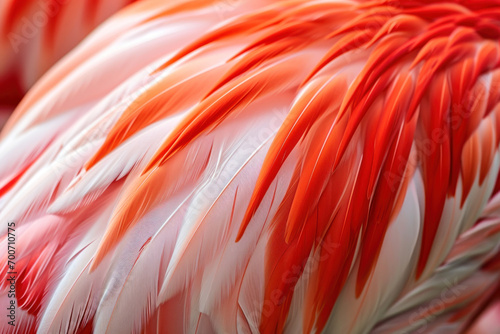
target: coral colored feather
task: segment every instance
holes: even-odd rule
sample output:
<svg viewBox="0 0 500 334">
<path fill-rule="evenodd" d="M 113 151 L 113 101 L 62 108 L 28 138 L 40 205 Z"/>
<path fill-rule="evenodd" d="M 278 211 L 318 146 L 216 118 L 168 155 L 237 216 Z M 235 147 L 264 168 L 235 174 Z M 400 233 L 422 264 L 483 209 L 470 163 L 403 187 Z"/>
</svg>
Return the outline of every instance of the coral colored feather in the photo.
<svg viewBox="0 0 500 334">
<path fill-rule="evenodd" d="M 500 251 L 500 2 L 496 0 L 429 1 L 425 0 L 286 0 L 132 1 L 24 1 L 1 0 L 0 110 L 6 117 L 15 109 L 0 133 L 0 249 L 6 250 L 15 238 L 15 265 L 0 269 L 0 305 L 16 304 L 15 328 L 2 316 L 0 333 L 457 333 L 480 334 L 500 324 L 499 299 Z M 40 14 L 40 4 L 58 9 L 27 39 L 28 19 Z M 9 254 L 0 252 L 0 261 L 8 264 Z"/>
</svg>

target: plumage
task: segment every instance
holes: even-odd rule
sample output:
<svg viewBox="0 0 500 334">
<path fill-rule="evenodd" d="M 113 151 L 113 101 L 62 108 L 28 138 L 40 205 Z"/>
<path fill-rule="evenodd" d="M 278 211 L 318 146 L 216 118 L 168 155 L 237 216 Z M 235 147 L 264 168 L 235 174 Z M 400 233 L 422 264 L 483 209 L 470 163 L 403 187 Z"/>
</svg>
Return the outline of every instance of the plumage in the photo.
<svg viewBox="0 0 500 334">
<path fill-rule="evenodd" d="M 500 224 L 499 198 L 500 136 L 500 4 L 498 0 L 436 2 L 424 0 L 393 0 L 177 1 L 141 0 L 110 18 L 46 73 L 24 97 L 2 131 L 0 145 L 0 221 L 16 223 L 17 329 L 2 323 L 0 332 L 131 333 L 480 333 L 500 322 L 498 314 Z M 2 225 L 0 243 L 6 247 L 8 228 Z M 0 299 L 7 300 L 7 284 L 1 284 Z M 4 24 L 13 24 L 19 14 L 12 14 Z"/>
</svg>

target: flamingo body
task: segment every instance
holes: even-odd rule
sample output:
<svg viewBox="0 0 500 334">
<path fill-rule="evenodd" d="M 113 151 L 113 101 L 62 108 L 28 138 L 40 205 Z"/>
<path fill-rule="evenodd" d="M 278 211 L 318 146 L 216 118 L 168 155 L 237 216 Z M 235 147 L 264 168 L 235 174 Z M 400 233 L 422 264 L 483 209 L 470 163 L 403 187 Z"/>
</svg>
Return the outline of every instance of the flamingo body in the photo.
<svg viewBox="0 0 500 334">
<path fill-rule="evenodd" d="M 16 223 L 18 332 L 174 333 L 454 333 L 481 330 L 481 319 L 495 323 L 500 271 L 500 183 L 498 179 L 500 163 L 500 3 L 494 0 L 442 2 L 420 1 L 240 1 L 234 2 L 145 0 L 132 5 L 110 19 L 40 79 L 20 103 L 1 134 L 0 153 L 0 221 Z M 7 225 L 2 226 L 1 249 L 7 248 Z M 7 302 L 7 286 L 3 286 L 0 300 Z"/>
</svg>

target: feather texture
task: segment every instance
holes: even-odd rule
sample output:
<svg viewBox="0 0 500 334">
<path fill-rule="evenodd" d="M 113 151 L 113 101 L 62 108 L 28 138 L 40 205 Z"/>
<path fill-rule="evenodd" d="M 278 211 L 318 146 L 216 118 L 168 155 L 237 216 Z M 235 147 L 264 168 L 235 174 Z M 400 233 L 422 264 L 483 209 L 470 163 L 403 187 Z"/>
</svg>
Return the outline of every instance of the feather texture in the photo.
<svg viewBox="0 0 500 334">
<path fill-rule="evenodd" d="M 15 221 L 19 241 L 17 251 L 19 328 L 45 333 L 93 331 L 99 333 L 326 333 L 466 332 L 493 303 L 499 280 L 500 57 L 500 4 L 497 0 L 437 2 L 423 0 L 325 1 L 177 1 L 143 0 L 111 18 L 41 79 L 19 105 L 1 134 L 0 157 L 7 162 L 0 166 L 0 221 Z M 0 244 L 7 246 L 7 228 L 1 227 Z M 0 299 L 6 299 L 7 285 L 1 283 Z"/>
</svg>

